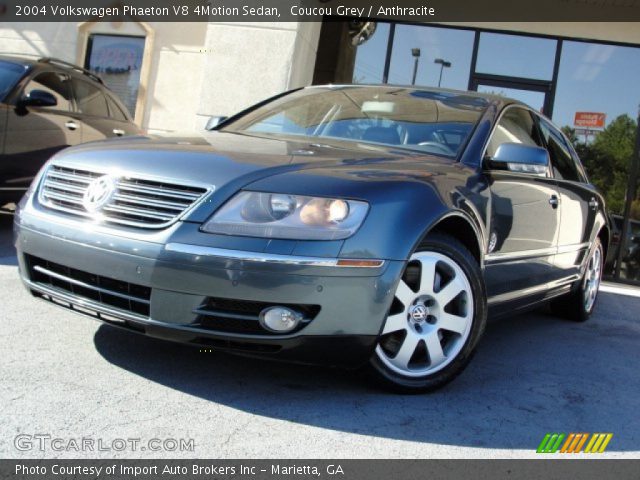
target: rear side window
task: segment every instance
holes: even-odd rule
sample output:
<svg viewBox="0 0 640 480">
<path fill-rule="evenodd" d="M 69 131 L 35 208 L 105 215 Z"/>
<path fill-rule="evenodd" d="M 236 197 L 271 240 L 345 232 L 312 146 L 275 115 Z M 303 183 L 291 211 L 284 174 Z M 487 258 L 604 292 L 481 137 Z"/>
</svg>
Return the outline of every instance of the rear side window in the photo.
<svg viewBox="0 0 640 480">
<path fill-rule="evenodd" d="M 540 128 L 549 152 L 554 176 L 559 179 L 571 181 L 581 181 L 582 179 L 575 162 L 570 149 L 561 133 L 556 128 L 543 118 L 540 118 Z"/>
<path fill-rule="evenodd" d="M 109 109 L 110 117 L 115 120 L 122 121 L 127 121 L 127 117 L 121 109 L 112 98 L 107 94 L 106 97 Z"/>
<path fill-rule="evenodd" d="M 543 146 L 533 118 L 530 112 L 524 108 L 512 107 L 506 110 L 495 129 L 488 144 L 486 153 L 490 158 L 494 156 L 499 146 L 504 143 L 518 143 L 531 146 Z"/>
<path fill-rule="evenodd" d="M 57 101 L 57 105 L 49 107 L 38 107 L 44 110 L 48 110 L 71 111 L 71 89 L 69 83 L 69 78 L 67 75 L 54 72 L 44 72 L 36 75 L 27 85 L 24 90 L 25 95 L 34 90 L 40 90 L 45 91 L 53 95 Z"/>
<path fill-rule="evenodd" d="M 85 81 L 80 80 L 73 78 L 73 85 L 75 93 L 77 107 L 80 112 L 87 115 L 102 117 L 108 118 L 109 114 L 106 97 L 99 88 Z"/>
</svg>

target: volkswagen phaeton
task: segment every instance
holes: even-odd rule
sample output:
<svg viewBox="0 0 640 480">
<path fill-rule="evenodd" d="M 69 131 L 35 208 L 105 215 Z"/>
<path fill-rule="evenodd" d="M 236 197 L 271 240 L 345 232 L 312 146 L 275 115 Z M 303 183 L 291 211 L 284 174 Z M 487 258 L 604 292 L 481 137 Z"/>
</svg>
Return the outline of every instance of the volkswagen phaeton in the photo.
<svg viewBox="0 0 640 480">
<path fill-rule="evenodd" d="M 574 149 L 560 130 L 538 112 L 512 99 L 474 93 L 405 86 L 313 86 L 278 95 L 227 119 L 203 135 L 171 137 L 141 136 L 95 142 L 62 150 L 43 167 L 20 204 L 15 219 L 15 238 L 22 280 L 34 296 L 117 327 L 164 339 L 263 358 L 366 369 L 383 384 L 405 391 L 425 391 L 444 385 L 464 369 L 479 344 L 488 317 L 508 315 L 549 302 L 554 313 L 584 322 L 594 310 L 610 231 L 602 197 L 590 183 Z"/>
</svg>

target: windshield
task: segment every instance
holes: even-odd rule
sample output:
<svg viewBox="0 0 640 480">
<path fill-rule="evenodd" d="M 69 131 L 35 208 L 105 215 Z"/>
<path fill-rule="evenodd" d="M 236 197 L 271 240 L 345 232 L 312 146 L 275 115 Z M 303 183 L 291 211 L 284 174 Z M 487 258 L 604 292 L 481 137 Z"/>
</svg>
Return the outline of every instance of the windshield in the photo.
<svg viewBox="0 0 640 480">
<path fill-rule="evenodd" d="M 248 113 L 221 130 L 276 136 L 299 136 L 315 138 L 332 138 L 405 148 L 452 157 L 458 156 L 472 130 L 488 103 L 484 98 L 462 94 L 424 91 L 403 87 L 342 87 L 338 88 L 312 88 L 291 93 Z"/>
<path fill-rule="evenodd" d="M 6 61 L 0 60 L 0 101 L 4 101 L 6 96 L 20 79 L 25 71 L 25 67 L 22 65 Z"/>
</svg>

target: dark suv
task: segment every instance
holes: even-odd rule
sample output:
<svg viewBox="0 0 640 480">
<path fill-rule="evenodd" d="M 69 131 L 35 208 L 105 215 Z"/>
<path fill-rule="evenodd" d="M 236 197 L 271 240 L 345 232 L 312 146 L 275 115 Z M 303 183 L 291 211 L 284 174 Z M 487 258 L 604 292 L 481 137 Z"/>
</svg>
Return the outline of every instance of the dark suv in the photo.
<svg viewBox="0 0 640 480">
<path fill-rule="evenodd" d="M 141 133 L 122 102 L 105 86 L 100 78 L 90 72 L 75 65 L 51 58 L 33 59 L 0 56 L 0 206 L 19 200 L 42 165 L 56 152 L 68 146 L 94 140 Z"/>
</svg>

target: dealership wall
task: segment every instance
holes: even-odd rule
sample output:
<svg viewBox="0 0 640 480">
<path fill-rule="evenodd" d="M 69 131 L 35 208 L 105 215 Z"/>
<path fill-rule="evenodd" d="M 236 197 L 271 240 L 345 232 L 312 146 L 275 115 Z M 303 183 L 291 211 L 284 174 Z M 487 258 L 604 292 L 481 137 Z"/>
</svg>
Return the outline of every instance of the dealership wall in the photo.
<svg viewBox="0 0 640 480">
<path fill-rule="evenodd" d="M 96 23 L 91 25 L 68 22 L 52 23 L 0 23 L 0 53 L 38 57 L 53 56 L 66 61 L 83 64 L 86 38 L 80 32 L 146 36 L 152 31 L 150 51 L 145 51 L 145 62 L 149 62 L 148 79 L 141 78 L 142 114 L 136 116 L 143 128 L 152 131 L 165 131 L 201 129 L 210 115 L 229 115 L 262 99 L 288 89 L 311 84 L 320 28 L 320 22 L 294 23 L 157 23 L 143 24 L 134 21 Z"/>
<path fill-rule="evenodd" d="M 202 87 L 200 91 L 200 105 L 198 110 L 197 126 L 202 126 L 210 115 L 229 115 L 277 93 L 290 89 L 311 84 L 321 26 L 320 22 L 284 22 L 280 23 L 209 23 L 206 37 Z"/>
</svg>

